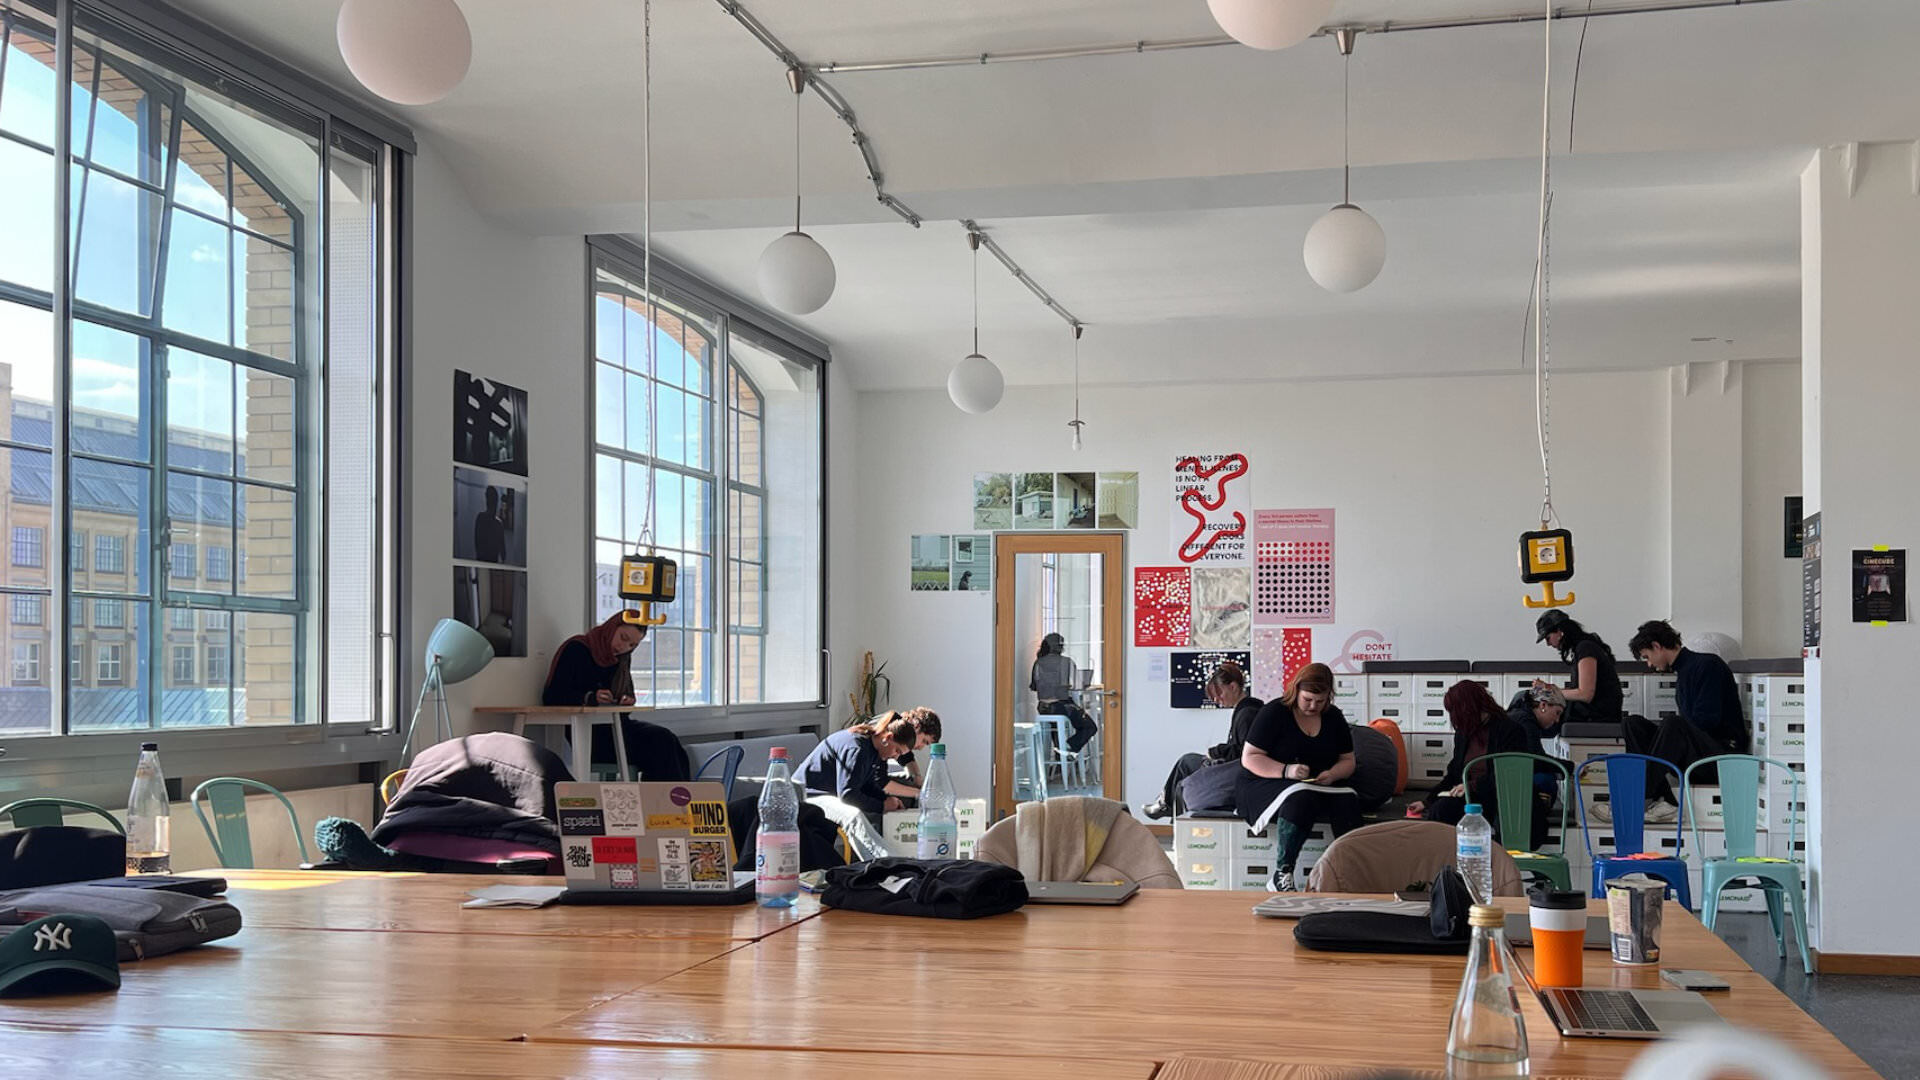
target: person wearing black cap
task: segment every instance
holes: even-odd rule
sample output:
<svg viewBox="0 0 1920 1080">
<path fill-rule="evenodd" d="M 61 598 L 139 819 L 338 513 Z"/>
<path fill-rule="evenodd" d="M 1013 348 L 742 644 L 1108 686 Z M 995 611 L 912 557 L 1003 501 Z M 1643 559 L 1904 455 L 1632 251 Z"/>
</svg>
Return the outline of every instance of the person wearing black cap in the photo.
<svg viewBox="0 0 1920 1080">
<path fill-rule="evenodd" d="M 1586 723 L 1621 723 L 1624 703 L 1613 653 L 1606 643 L 1560 609 L 1549 609 L 1536 620 L 1537 639 L 1556 649 L 1574 673 L 1574 684 L 1562 691 L 1566 702 L 1565 720 Z M 1535 687 L 1546 687 L 1547 683 L 1536 679 Z M 1543 734 L 1558 734 L 1557 726 Z"/>
</svg>

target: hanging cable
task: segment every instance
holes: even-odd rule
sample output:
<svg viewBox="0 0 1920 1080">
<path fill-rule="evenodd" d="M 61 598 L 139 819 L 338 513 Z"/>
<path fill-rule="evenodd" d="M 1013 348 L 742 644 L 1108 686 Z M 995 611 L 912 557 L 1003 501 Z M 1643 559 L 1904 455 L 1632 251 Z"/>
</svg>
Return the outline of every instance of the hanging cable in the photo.
<svg viewBox="0 0 1920 1080">
<path fill-rule="evenodd" d="M 1545 55 L 1542 114 L 1540 202 L 1534 289 L 1534 328 L 1537 431 L 1542 469 L 1543 497 L 1540 514 L 1542 531 L 1558 520 L 1553 507 L 1550 456 L 1549 363 L 1549 285 L 1551 177 L 1550 156 L 1553 0 L 1547 0 L 1547 17 L 1544 21 Z"/>
<path fill-rule="evenodd" d="M 979 335 L 978 254 L 981 242 L 980 233 L 969 231 L 969 242 L 971 251 L 972 301 L 973 355 L 980 355 Z"/>
<path fill-rule="evenodd" d="M 643 285 L 647 308 L 647 368 L 646 411 L 648 430 L 647 492 L 641 532 L 635 548 L 652 548 L 656 496 L 657 444 L 656 401 L 658 389 L 656 378 L 656 340 L 658 332 L 658 308 L 651 286 L 651 209 L 650 186 L 651 162 L 651 0 L 643 0 Z"/>
<path fill-rule="evenodd" d="M 1588 0 L 1586 15 L 1582 20 L 1581 29 L 1577 47 L 1570 94 L 1568 138 L 1568 153 L 1572 154 L 1574 150 L 1575 123 L 1577 116 L 1577 99 L 1586 38 L 1591 19 L 1593 0 Z"/>
<path fill-rule="evenodd" d="M 1082 432 L 1085 425 L 1080 414 L 1080 340 L 1084 327 L 1077 324 L 1072 327 L 1073 335 L 1074 379 L 1074 417 L 1069 423 L 1072 433 L 1072 449 L 1077 451 L 1083 448 Z"/>
<path fill-rule="evenodd" d="M 789 67 L 787 74 L 789 85 L 794 95 L 794 137 L 795 221 L 794 232 L 801 232 L 801 100 L 806 84 L 806 75 L 802 67 Z"/>
</svg>

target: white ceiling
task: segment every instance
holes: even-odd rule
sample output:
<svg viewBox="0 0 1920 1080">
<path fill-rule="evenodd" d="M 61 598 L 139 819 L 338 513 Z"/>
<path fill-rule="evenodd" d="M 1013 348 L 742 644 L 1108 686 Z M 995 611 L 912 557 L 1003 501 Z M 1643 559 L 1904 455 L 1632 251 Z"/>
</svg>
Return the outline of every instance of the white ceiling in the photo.
<svg viewBox="0 0 1920 1080">
<path fill-rule="evenodd" d="M 802 109 L 807 227 L 835 254 L 841 286 L 823 311 L 798 321 L 831 343 L 863 388 L 935 386 L 969 343 L 963 217 L 975 218 L 1090 328 L 1083 346 L 1090 382 L 1495 371 L 1519 366 L 1522 317 L 1532 270 L 1541 66 L 1539 24 L 1363 36 L 1352 60 L 1354 198 L 1381 220 L 1389 236 L 1389 266 L 1374 286 L 1348 297 L 1322 293 L 1304 276 L 1299 238 L 1338 193 L 1340 57 L 1325 38 L 1276 54 L 1233 48 L 832 77 L 872 138 L 891 190 L 929 218 L 914 231 L 877 204 L 844 127 L 811 97 Z M 1566 107 L 1579 24 L 1558 23 L 1554 356 L 1572 367 L 1644 367 L 1701 359 L 1782 357 L 1798 354 L 1798 170 L 1818 144 L 1920 136 L 1920 4 L 1909 0 L 1791 0 L 1778 4 L 1592 19 L 1581 60 L 1575 154 L 1565 155 Z M 471 75 L 445 102 L 403 111 L 490 217 L 531 232 L 566 234 L 639 228 L 639 0 L 571 0 L 534 10 L 511 0 L 461 0 L 476 40 Z M 654 218 L 661 249 L 732 290 L 751 297 L 754 258 L 791 212 L 793 108 L 779 65 L 712 0 L 655 0 Z M 1203 0 L 744 1 L 806 61 L 849 61 L 1215 35 Z M 1056 383 L 1071 376 L 1067 328 L 983 256 L 982 343 L 1014 383 Z M 174 0 L 181 6 L 340 86 L 353 85 L 333 46 L 334 4 L 302 0 Z M 1341 0 L 1334 21 L 1363 23 L 1532 9 L 1529 0 Z"/>
</svg>

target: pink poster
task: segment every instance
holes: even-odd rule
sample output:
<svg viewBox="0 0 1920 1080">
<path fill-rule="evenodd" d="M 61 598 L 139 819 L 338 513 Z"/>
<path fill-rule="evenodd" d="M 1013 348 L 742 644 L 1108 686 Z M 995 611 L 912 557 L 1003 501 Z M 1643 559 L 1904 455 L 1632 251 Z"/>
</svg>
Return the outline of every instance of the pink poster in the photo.
<svg viewBox="0 0 1920 1080">
<path fill-rule="evenodd" d="M 1254 516 L 1253 537 L 1255 550 L 1254 623 L 1260 625 L 1333 623 L 1334 619 L 1334 512 L 1333 508 L 1292 510 L 1257 510 Z"/>
<path fill-rule="evenodd" d="M 1313 661 L 1314 631 L 1312 627 L 1256 627 L 1253 632 L 1251 693 L 1268 701 L 1279 699 L 1287 683 L 1299 669 Z"/>
<path fill-rule="evenodd" d="M 1136 647 L 1184 647 L 1190 644 L 1192 588 L 1189 567 L 1137 567 L 1135 571 L 1134 592 L 1134 643 Z"/>
</svg>

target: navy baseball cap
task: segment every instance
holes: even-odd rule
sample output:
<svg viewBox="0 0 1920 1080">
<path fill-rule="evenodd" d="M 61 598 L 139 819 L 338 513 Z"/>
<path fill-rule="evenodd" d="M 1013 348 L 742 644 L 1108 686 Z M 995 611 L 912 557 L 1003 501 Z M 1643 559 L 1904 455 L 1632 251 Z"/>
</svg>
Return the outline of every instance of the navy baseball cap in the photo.
<svg viewBox="0 0 1920 1080">
<path fill-rule="evenodd" d="M 0 939 L 0 994 L 59 993 L 101 989 L 117 989 L 121 983 L 115 935 L 107 923 L 93 916 L 74 914 L 54 914 L 29 922 Z"/>
</svg>

